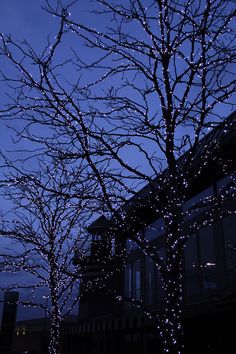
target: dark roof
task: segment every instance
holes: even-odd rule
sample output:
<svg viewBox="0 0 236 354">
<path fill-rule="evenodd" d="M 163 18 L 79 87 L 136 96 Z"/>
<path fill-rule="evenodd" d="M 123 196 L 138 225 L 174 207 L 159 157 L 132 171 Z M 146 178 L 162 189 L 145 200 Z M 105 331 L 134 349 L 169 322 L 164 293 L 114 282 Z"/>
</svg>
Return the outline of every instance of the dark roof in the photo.
<svg viewBox="0 0 236 354">
<path fill-rule="evenodd" d="M 109 223 L 109 221 L 105 216 L 101 216 L 93 222 L 87 229 L 90 234 L 95 234 L 104 232 L 106 230 Z"/>
</svg>

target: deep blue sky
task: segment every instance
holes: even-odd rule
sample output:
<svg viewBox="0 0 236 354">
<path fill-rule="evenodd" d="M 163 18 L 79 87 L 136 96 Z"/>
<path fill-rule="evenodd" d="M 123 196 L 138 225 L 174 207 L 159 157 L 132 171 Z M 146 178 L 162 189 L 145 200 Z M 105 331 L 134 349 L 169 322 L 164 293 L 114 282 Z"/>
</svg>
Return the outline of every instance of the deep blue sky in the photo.
<svg viewBox="0 0 236 354">
<path fill-rule="evenodd" d="M 47 14 L 42 10 L 41 6 L 44 2 L 40 0 L 0 0 L 0 33 L 11 34 L 13 38 L 21 41 L 25 39 L 39 52 L 45 46 L 47 37 L 49 34 L 53 34 L 57 28 L 57 21 L 51 15 Z M 85 20 L 88 16 L 91 6 L 90 1 L 82 0 L 74 7 L 74 13 Z M 0 148 L 3 149 L 9 147 L 10 141 L 9 132 L 4 127 L 4 123 L 0 121 Z M 4 58 L 0 57 L 0 66 L 2 71 L 8 69 L 8 64 Z M 1 93 L 0 102 L 4 102 L 4 84 L 0 82 L 0 87 Z"/>
<path fill-rule="evenodd" d="M 6 34 L 11 34 L 19 39 L 28 38 L 26 39 L 32 40 L 36 39 L 40 43 L 47 30 L 50 25 L 50 20 L 47 16 L 42 16 L 42 11 L 40 8 L 40 1 L 18 0 L 2 0 L 0 3 L 0 32 Z M 11 149 L 11 143 L 10 132 L 5 126 L 5 122 L 0 121 L 0 147 L 3 151 L 7 149 Z M 43 315 L 42 313 L 29 313 L 23 309 L 19 308 L 18 314 L 18 318 L 30 317 L 34 315 L 37 317 Z M 9 275 L 1 274 L 0 279 L 2 285 L 9 280 Z M 0 83 L 1 91 L 1 102 L 4 102 L 4 95 L 3 93 L 4 87 L 3 83 Z M 1 57 L 0 62 L 1 69 L 5 69 L 6 64 Z M 1 240 L 1 249 L 4 243 Z M 3 299 L 3 294 L 1 294 L 1 299 Z M 2 303 L 0 307 L 2 310 Z M 5 207 L 2 204 L 1 207 Z"/>
<path fill-rule="evenodd" d="M 28 38 L 32 40 L 37 38 L 37 41 L 41 42 L 43 36 L 46 32 L 46 28 L 50 25 L 49 19 L 42 16 L 42 11 L 39 5 L 41 1 L 30 1 L 24 0 L 20 1 L 14 0 L 2 0 L 0 4 L 0 32 L 6 34 L 11 34 L 19 39 Z M 9 132 L 4 127 L 4 123 L 0 121 L 0 145 L 1 149 L 9 147 L 10 139 Z M 2 70 L 6 69 L 6 64 L 5 60 L 1 56 L 0 61 L 0 65 Z M 3 93 L 4 89 L 3 83 L 0 83 L 1 87 L 1 102 L 4 102 L 4 95 Z"/>
<path fill-rule="evenodd" d="M 33 47 L 39 50 L 44 47 L 48 33 L 52 33 L 57 21 L 51 16 L 44 13 L 40 6 L 43 2 L 39 0 L 0 0 L 0 32 L 6 34 L 11 34 L 16 39 L 21 40 L 25 39 L 31 43 L 32 43 Z M 6 126 L 6 122 L 0 120 L 0 149 L 4 151 L 13 149 L 13 145 L 11 142 L 11 133 Z M 40 310 L 33 310 L 25 309 L 19 306 L 18 311 L 18 319 L 37 317 L 44 316 L 44 313 Z M 81 16 L 85 19 L 89 9 L 88 10 L 89 1 L 83 0 L 76 7 Z M 10 276 L 2 273 L 0 276 L 0 284 L 2 285 L 9 281 L 15 281 L 16 276 Z M 3 90 L 4 92 L 4 83 L 0 83 L 1 96 L 0 100 L 2 104 L 5 100 Z M 7 64 L 0 56 L 0 66 L 2 70 L 8 69 Z M 1 319 L 2 304 L 0 302 L 0 321 Z M 1 200 L 1 209 L 4 208 L 3 202 Z M 3 294 L 0 294 L 0 299 L 3 300 Z M 2 240 L 0 246 L 2 248 L 4 244 Z"/>
</svg>

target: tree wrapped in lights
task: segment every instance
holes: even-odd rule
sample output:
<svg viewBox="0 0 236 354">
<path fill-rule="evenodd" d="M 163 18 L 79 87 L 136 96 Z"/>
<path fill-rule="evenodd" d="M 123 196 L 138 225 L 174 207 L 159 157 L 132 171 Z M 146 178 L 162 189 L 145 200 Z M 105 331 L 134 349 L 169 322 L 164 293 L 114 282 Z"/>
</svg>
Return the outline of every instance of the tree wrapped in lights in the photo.
<svg viewBox="0 0 236 354">
<path fill-rule="evenodd" d="M 67 174 L 62 167 L 48 165 L 44 162 L 40 163 L 41 168 L 37 171 L 21 170 L 5 159 L 5 167 L 10 168 L 6 180 L 2 182 L 2 195 L 10 204 L 9 211 L 2 216 L 0 233 L 5 245 L 2 249 L 1 256 L 2 272 L 15 274 L 14 282 L 8 281 L 8 289 L 18 289 L 23 292 L 23 297 L 18 303 L 27 306 L 32 306 L 44 309 L 49 317 L 50 329 L 48 353 L 59 353 L 62 322 L 70 313 L 78 303 L 79 297 L 79 283 L 80 267 L 73 264 L 73 256 L 76 250 L 78 256 L 82 260 L 88 247 L 88 242 L 85 230 L 86 224 L 90 216 L 88 201 L 68 198 L 66 194 L 71 193 L 71 186 L 68 182 Z M 83 196 L 91 185 L 88 180 L 80 185 L 80 192 Z M 6 286 L 2 285 L 2 290 L 6 290 Z M 45 298 L 49 299 L 46 304 Z"/>
<path fill-rule="evenodd" d="M 18 77 L 3 74 L 5 80 L 15 89 L 13 99 L 2 113 L 11 119 L 17 116 L 27 122 L 20 134 L 20 138 L 27 138 L 44 147 L 46 153 L 69 166 L 76 166 L 82 158 L 86 160 L 89 174 L 97 179 L 98 187 L 94 196 L 94 203 L 99 202 L 103 212 L 114 215 L 112 234 L 119 234 L 137 243 L 141 250 L 154 260 L 162 277 L 166 303 L 164 314 L 156 317 L 164 353 L 182 353 L 183 336 L 181 323 L 183 303 L 183 250 L 188 237 L 200 228 L 220 216 L 220 208 L 226 197 L 233 193 L 232 186 L 224 189 L 220 195 L 205 199 L 191 209 L 184 211 L 184 202 L 195 181 L 199 178 L 208 164 L 213 161 L 227 172 L 228 163 L 217 158 L 217 151 L 224 136 L 235 128 L 234 119 L 222 120 L 220 140 L 213 134 L 211 139 L 200 140 L 221 121 L 222 110 L 232 106 L 235 89 L 235 77 L 231 66 L 235 63 L 235 31 L 232 24 L 235 14 L 233 2 L 225 0 L 188 1 L 166 0 L 149 1 L 131 0 L 126 2 L 98 0 L 94 8 L 95 16 L 100 15 L 107 28 L 95 29 L 79 21 L 69 12 L 74 10 L 58 1 L 55 8 L 47 1 L 46 10 L 60 21 L 59 30 L 53 43 L 49 43 L 44 52 L 38 55 L 27 42 L 22 47 L 10 37 L 2 36 L 2 52 L 18 70 Z M 146 221 L 129 210 L 135 206 L 136 210 L 143 208 L 149 209 L 164 221 L 166 260 L 162 259 L 149 240 L 139 235 L 136 224 L 140 229 L 146 227 Z M 82 58 L 74 48 L 69 60 L 58 62 L 57 55 L 68 37 L 73 36 L 73 43 L 81 44 L 83 39 L 92 60 Z M 187 231 L 184 223 L 186 216 L 202 205 L 210 207 L 199 224 L 195 223 Z M 67 65 L 78 74 L 68 84 L 59 75 Z M 48 131 L 39 134 L 30 128 L 37 125 L 52 128 L 53 134 Z M 28 62 L 34 63 L 38 72 L 30 73 Z"/>
</svg>

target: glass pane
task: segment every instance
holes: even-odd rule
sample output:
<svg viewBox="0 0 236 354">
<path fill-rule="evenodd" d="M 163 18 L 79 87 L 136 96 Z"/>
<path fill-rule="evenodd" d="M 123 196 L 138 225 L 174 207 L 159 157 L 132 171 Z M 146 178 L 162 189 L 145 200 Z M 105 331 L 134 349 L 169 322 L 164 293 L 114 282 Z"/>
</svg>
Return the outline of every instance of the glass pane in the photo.
<svg viewBox="0 0 236 354">
<path fill-rule="evenodd" d="M 164 292 L 162 279 L 156 264 L 154 269 L 156 274 L 156 278 L 157 296 L 156 302 L 158 305 L 162 305 L 164 301 L 165 297 L 165 293 Z M 160 257 L 162 257 L 164 261 L 166 257 L 165 249 L 164 247 L 160 249 L 159 248 L 159 253 Z"/>
<path fill-rule="evenodd" d="M 203 288 L 206 289 L 212 289 L 216 288 L 216 265 L 215 250 L 214 239 L 213 230 L 211 226 L 207 227 L 206 227 L 199 231 L 200 253 L 200 266 L 202 270 L 203 278 Z"/>
<path fill-rule="evenodd" d="M 155 295 L 154 297 L 155 291 L 155 286 L 154 284 L 155 280 L 154 267 L 154 263 L 152 259 L 150 257 L 146 256 L 145 261 L 146 259 L 146 282 L 147 290 L 146 288 L 147 294 L 146 292 L 147 299 L 147 303 L 149 304 L 153 304 L 155 299 Z"/>
<path fill-rule="evenodd" d="M 156 279 L 157 295 L 156 302 L 158 305 L 162 305 L 164 301 L 165 297 L 165 295 L 163 287 L 162 279 L 160 274 L 157 268 L 158 267 L 155 267 L 156 271 Z"/>
<path fill-rule="evenodd" d="M 192 236 L 193 237 L 190 237 L 186 243 L 185 252 L 185 267 L 186 273 L 193 273 L 197 271 L 197 248 L 196 237 Z"/>
<path fill-rule="evenodd" d="M 190 296 L 198 295 L 200 291 L 199 274 L 198 256 L 197 251 L 197 238 L 192 236 L 193 237 L 189 238 L 186 244 L 184 257 L 185 255 L 185 292 L 187 297 L 192 297 Z"/>
<path fill-rule="evenodd" d="M 228 274 L 228 278 L 230 282 L 235 280 L 236 278 L 236 215 L 231 215 L 226 217 L 223 221 L 224 238 L 225 244 L 226 263 Z"/>
<path fill-rule="evenodd" d="M 132 268 L 131 264 L 129 264 L 126 266 L 125 273 L 125 294 L 127 297 L 131 297 L 132 295 Z"/>
<path fill-rule="evenodd" d="M 111 251 L 112 255 L 115 255 L 115 251 L 117 250 L 115 250 L 116 246 L 116 243 L 114 238 L 112 238 L 111 243 Z"/>
<path fill-rule="evenodd" d="M 140 260 L 138 260 L 133 263 L 133 297 L 138 300 L 140 300 L 141 296 L 141 281 L 140 264 Z"/>
</svg>

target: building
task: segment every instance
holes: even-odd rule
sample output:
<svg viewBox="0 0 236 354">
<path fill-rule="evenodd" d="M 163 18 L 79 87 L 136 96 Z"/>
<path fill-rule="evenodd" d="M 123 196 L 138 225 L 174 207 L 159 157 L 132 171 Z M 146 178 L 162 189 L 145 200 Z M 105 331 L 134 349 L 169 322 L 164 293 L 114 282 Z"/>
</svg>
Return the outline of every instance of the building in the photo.
<svg viewBox="0 0 236 354">
<path fill-rule="evenodd" d="M 3 354 L 10 354 L 11 352 L 12 342 L 14 331 L 16 317 L 17 311 L 17 302 L 19 297 L 19 293 L 14 291 L 7 291 L 4 295 L 4 304 L 3 309 L 1 326 L 0 339 L 0 353 Z"/>
<path fill-rule="evenodd" d="M 17 321 L 14 328 L 14 333 L 12 343 L 12 349 L 11 354 L 44 354 L 48 353 L 50 321 L 45 312 L 45 316 L 43 318 L 29 319 L 25 320 Z M 66 354 L 70 352 L 71 348 L 71 336 L 63 336 L 61 346 L 62 344 L 61 352 Z M 66 318 L 63 322 L 63 328 L 72 327 L 76 322 L 78 316 L 72 315 Z M 0 354 L 4 354 L 1 352 L 0 350 Z"/>
<path fill-rule="evenodd" d="M 145 256 L 133 245 L 126 243 L 126 250 L 131 247 L 125 269 L 117 273 L 116 255 L 124 250 L 124 244 L 116 242 L 113 248 L 111 240 L 106 236 L 109 232 L 109 222 L 105 217 L 101 217 L 92 224 L 88 230 L 92 236 L 91 254 L 81 264 L 84 276 L 81 286 L 82 295 L 78 323 L 75 327 L 66 329 L 76 338 L 80 354 L 112 354 L 125 353 L 148 354 L 157 353 L 159 345 L 152 320 L 128 303 L 118 303 L 113 293 L 121 294 L 138 300 L 142 298 L 146 306 L 152 311 L 162 311 L 164 300 L 160 277 L 152 260 Z M 200 229 L 188 240 L 185 250 L 185 285 L 184 294 L 185 298 L 184 317 L 186 353 L 191 354 L 207 353 L 232 354 L 236 352 L 233 323 L 236 315 L 236 214 L 227 215 Z M 236 116 L 234 112 L 227 120 L 231 123 L 230 128 L 222 128 L 221 124 L 205 137 L 200 144 L 194 168 L 198 169 L 198 159 L 204 152 L 204 142 L 211 141 L 213 148 L 216 141 L 220 147 L 216 157 L 220 161 L 229 160 L 230 164 L 226 172 L 215 160 L 210 161 L 196 180 L 189 193 L 184 206 L 186 210 L 190 208 L 204 197 L 218 196 L 226 185 L 233 184 L 233 177 L 236 173 L 236 131 L 235 126 Z M 142 214 L 148 221 L 148 225 L 141 230 L 154 246 L 159 249 L 165 258 L 163 221 L 149 210 L 142 209 Z M 190 216 L 186 217 L 186 227 L 198 221 L 209 207 L 199 204 L 198 208 Z M 110 292 L 104 291 L 103 287 L 98 284 L 93 292 L 86 292 L 86 284 L 88 280 L 99 282 L 100 274 L 107 275 L 106 289 Z M 220 208 L 236 212 L 236 200 L 234 194 L 229 193 L 229 197 Z M 148 195 L 148 185 L 139 194 Z M 133 200 L 126 206 L 133 212 Z"/>
<path fill-rule="evenodd" d="M 45 316 L 45 318 L 32 319 L 17 321 L 15 326 L 13 340 L 12 350 L 12 354 L 24 353 L 35 354 L 42 354 L 47 353 L 49 324 L 48 320 Z"/>
</svg>

